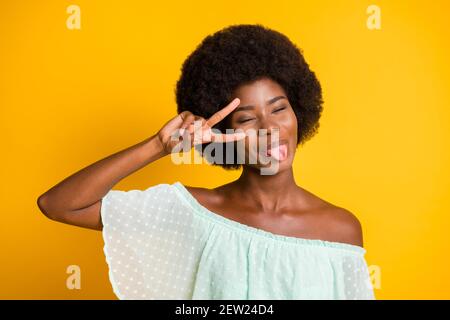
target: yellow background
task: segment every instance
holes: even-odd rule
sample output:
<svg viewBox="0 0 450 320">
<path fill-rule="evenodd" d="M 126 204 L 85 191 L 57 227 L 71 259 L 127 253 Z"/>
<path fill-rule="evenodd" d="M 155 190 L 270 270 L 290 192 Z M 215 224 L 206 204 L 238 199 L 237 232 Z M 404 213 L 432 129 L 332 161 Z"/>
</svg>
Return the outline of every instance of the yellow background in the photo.
<svg viewBox="0 0 450 320">
<path fill-rule="evenodd" d="M 106 299 L 115 297 L 109 283 L 101 233 L 48 220 L 37 210 L 36 199 L 41 193 L 79 169 L 150 136 L 176 113 L 174 90 L 182 62 L 204 37 L 230 24 L 245 23 L 261 23 L 284 33 L 303 49 L 307 60 L 321 82 L 324 94 L 324 111 L 319 134 L 298 151 L 295 162 L 296 179 L 300 185 L 331 202 L 347 208 L 358 216 L 363 226 L 367 263 L 381 267 L 381 288 L 375 291 L 377 299 L 413 299 L 450 298 L 450 266 L 449 103 L 450 93 L 448 1 L 154 1 L 10 1 L 0 3 L 0 116 L 2 155 L 0 159 L 1 189 L 0 247 L 1 251 L 0 280 L 0 298 Z M 229 172 L 205 165 L 175 166 L 165 157 L 121 181 L 114 189 L 142 189 L 157 183 L 180 181 L 188 185 L 217 186 L 237 177 L 239 172 Z M 375 3 L 381 8 L 382 30 L 368 30 L 366 7 Z M 73 264 L 81 267 L 81 290 L 66 289 L 66 267 Z M 66 7 L 75 3 L 81 7 L 81 30 L 68 30 Z"/>
</svg>

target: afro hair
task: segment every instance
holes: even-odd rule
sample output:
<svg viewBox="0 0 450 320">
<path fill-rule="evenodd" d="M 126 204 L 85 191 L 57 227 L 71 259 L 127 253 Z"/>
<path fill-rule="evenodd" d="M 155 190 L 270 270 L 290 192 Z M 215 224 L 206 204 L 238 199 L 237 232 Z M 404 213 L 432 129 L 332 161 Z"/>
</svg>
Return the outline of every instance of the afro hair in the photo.
<svg viewBox="0 0 450 320">
<path fill-rule="evenodd" d="M 178 113 L 189 111 L 206 119 L 210 117 L 233 100 L 232 94 L 234 90 L 240 86 L 262 78 L 268 78 L 278 83 L 285 91 L 296 116 L 298 124 L 297 144 L 303 143 L 309 139 L 318 131 L 323 102 L 321 86 L 313 71 L 309 67 L 303 56 L 302 51 L 283 34 L 259 24 L 242 24 L 229 26 L 211 35 L 207 36 L 187 58 L 182 65 L 180 77 L 176 84 L 175 93 Z M 228 123 L 225 119 L 213 127 L 224 133 Z M 218 164 L 226 169 L 237 169 L 241 166 L 237 164 L 227 164 L 223 161 Z M 209 143 L 200 146 L 203 150 Z"/>
</svg>

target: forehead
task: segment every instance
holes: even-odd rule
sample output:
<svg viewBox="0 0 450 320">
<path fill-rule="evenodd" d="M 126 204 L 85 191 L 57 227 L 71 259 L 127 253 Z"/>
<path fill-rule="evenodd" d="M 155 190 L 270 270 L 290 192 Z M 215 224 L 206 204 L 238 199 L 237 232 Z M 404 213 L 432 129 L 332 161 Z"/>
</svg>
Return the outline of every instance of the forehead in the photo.
<svg viewBox="0 0 450 320">
<path fill-rule="evenodd" d="M 271 79 L 267 78 L 263 78 L 240 86 L 233 92 L 233 96 L 240 99 L 242 104 L 248 102 L 252 102 L 265 101 L 275 96 L 282 95 L 286 95 L 284 89 L 276 82 Z"/>
</svg>

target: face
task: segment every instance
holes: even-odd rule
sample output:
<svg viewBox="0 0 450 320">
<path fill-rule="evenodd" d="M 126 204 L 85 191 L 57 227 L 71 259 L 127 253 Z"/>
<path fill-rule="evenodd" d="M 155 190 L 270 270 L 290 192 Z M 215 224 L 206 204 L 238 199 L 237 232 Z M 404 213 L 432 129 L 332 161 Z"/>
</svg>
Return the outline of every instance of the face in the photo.
<svg viewBox="0 0 450 320">
<path fill-rule="evenodd" d="M 291 167 L 294 157 L 297 144 L 297 119 L 284 90 L 278 83 L 268 78 L 266 78 L 238 87 L 233 93 L 233 98 L 240 98 L 240 104 L 229 116 L 229 124 L 232 129 L 240 129 L 246 132 L 255 132 L 260 138 L 253 139 L 248 135 L 245 140 L 245 155 L 241 158 L 246 160 L 244 165 L 252 166 L 256 168 L 269 167 L 275 162 L 277 166 L 277 173 Z M 257 162 L 249 163 L 250 155 L 256 156 Z"/>
</svg>

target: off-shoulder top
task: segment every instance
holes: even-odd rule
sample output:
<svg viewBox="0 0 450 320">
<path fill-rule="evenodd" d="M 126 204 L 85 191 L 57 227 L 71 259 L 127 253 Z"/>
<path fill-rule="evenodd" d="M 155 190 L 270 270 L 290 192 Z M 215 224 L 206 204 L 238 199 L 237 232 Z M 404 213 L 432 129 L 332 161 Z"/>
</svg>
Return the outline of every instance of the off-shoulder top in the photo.
<svg viewBox="0 0 450 320">
<path fill-rule="evenodd" d="M 213 212 L 200 204 L 181 182 L 170 184 L 164 183 L 152 186 L 145 190 L 133 190 L 127 191 L 111 190 L 102 198 L 101 215 L 103 227 L 104 252 L 109 270 L 109 278 L 115 295 L 120 299 L 309 299 L 375 299 L 365 257 L 366 249 L 352 244 L 294 237 L 276 234 L 235 221 Z"/>
</svg>

